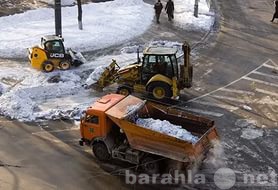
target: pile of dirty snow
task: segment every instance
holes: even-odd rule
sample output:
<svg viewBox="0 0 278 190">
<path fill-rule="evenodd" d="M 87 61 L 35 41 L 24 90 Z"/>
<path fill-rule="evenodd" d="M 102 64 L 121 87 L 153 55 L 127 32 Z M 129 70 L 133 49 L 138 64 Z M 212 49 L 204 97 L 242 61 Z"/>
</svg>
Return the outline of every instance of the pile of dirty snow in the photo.
<svg viewBox="0 0 278 190">
<path fill-rule="evenodd" d="M 179 139 L 187 141 L 192 143 L 196 143 L 198 141 L 198 137 L 195 136 L 186 130 L 182 128 L 182 126 L 175 125 L 166 120 L 162 120 L 150 118 L 145 119 L 141 118 L 139 118 L 136 120 L 136 124 L 145 128 L 165 134 Z"/>
<path fill-rule="evenodd" d="M 0 85 L 1 96 L 0 97 L 0 114 L 8 117 L 12 119 L 17 119 L 23 121 L 33 121 L 38 118 L 42 117 L 42 113 L 50 117 L 49 114 L 51 113 L 55 114 L 50 110 L 40 110 L 40 102 L 43 102 L 47 100 L 51 100 L 56 101 L 55 99 L 61 99 L 54 103 L 58 105 L 63 101 L 64 97 L 65 98 L 72 95 L 80 93 L 82 88 L 80 76 L 72 71 L 62 72 L 64 71 L 55 71 L 51 73 L 45 73 L 30 69 L 25 69 L 21 68 L 20 71 L 15 68 L 8 68 L 3 67 L 0 71 L 0 80 L 6 80 L 6 86 Z M 62 110 L 68 113 L 70 109 L 75 112 L 77 108 L 73 107 L 70 107 L 66 110 Z M 5 73 L 18 73 L 18 76 L 11 74 L 8 79 Z M 23 78 L 20 74 L 25 73 Z"/>
</svg>

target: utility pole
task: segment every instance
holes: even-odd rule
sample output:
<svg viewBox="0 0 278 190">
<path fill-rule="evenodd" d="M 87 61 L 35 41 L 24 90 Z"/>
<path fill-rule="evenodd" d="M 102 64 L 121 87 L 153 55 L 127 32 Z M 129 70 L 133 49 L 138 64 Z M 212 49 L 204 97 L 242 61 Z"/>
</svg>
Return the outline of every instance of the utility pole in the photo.
<svg viewBox="0 0 278 190">
<path fill-rule="evenodd" d="M 198 17 L 198 4 L 199 0 L 195 0 L 194 11 L 194 16 L 197 17 Z"/>
<path fill-rule="evenodd" d="M 77 0 L 78 12 L 78 25 L 80 30 L 84 29 L 83 28 L 82 19 L 82 5 L 81 0 Z"/>
<path fill-rule="evenodd" d="M 62 36 L 62 25 L 61 10 L 61 0 L 55 0 L 55 33 L 58 37 L 59 35 Z"/>
</svg>

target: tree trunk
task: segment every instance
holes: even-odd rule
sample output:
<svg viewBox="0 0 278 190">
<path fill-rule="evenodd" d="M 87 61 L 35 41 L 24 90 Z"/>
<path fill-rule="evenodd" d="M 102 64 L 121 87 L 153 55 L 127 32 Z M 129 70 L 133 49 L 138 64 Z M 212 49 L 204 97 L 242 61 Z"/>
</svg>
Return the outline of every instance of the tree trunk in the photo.
<svg viewBox="0 0 278 190">
<path fill-rule="evenodd" d="M 82 7 L 81 0 L 77 0 L 78 10 L 78 25 L 80 30 L 84 29 L 83 28 L 82 19 Z"/>
</svg>

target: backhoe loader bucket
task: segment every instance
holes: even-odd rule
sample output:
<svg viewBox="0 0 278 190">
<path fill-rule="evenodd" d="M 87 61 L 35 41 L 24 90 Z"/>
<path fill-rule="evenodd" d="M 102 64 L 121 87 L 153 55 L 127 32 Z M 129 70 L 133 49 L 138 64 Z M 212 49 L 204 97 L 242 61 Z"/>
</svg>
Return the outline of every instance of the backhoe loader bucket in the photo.
<svg viewBox="0 0 278 190">
<path fill-rule="evenodd" d="M 113 83 L 114 83 L 118 76 L 117 73 L 120 68 L 119 66 L 114 59 L 113 59 L 111 64 L 107 67 L 105 68 L 103 73 L 102 73 L 100 77 L 96 83 L 98 87 L 103 88 Z"/>
</svg>

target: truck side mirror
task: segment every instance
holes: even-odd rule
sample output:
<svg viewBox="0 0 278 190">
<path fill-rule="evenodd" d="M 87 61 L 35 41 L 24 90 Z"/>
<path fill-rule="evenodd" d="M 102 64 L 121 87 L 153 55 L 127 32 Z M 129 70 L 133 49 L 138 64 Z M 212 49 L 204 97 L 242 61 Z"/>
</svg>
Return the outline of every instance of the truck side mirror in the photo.
<svg viewBox="0 0 278 190">
<path fill-rule="evenodd" d="M 86 110 L 82 111 L 82 113 L 80 117 L 80 121 L 82 124 L 85 120 L 86 116 L 86 111 L 84 111 Z"/>
</svg>

